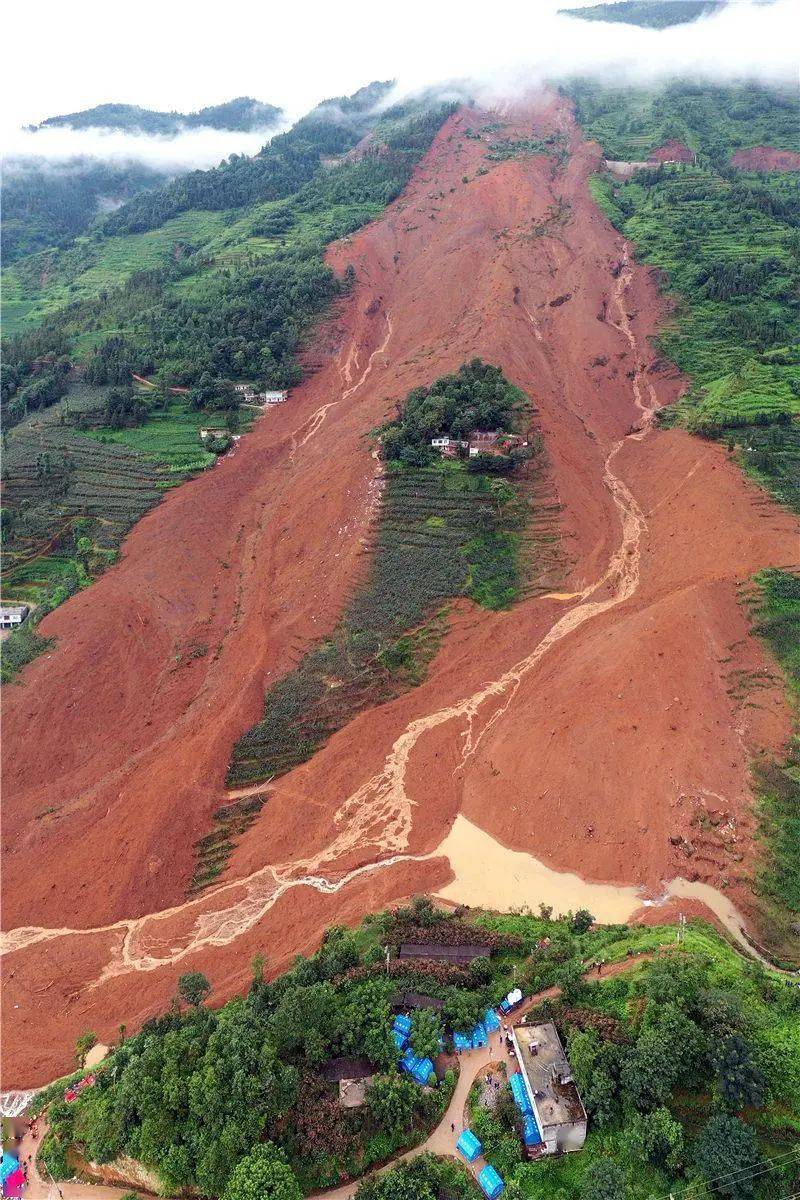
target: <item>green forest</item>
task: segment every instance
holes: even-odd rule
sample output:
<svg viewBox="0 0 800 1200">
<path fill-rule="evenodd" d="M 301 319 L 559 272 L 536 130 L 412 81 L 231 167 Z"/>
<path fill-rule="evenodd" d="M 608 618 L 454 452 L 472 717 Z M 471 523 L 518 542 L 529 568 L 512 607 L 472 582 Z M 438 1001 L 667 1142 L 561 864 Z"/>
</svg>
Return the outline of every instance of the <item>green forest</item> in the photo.
<svg viewBox="0 0 800 1200">
<path fill-rule="evenodd" d="M 50 1130 L 41 1155 L 56 1179 L 66 1177 L 82 1159 L 103 1163 L 127 1153 L 155 1171 L 167 1194 L 185 1185 L 227 1200 L 274 1195 L 293 1199 L 359 1174 L 422 1140 L 441 1117 L 455 1083 L 459 1059 L 451 1053 L 453 1030 L 468 1028 L 516 982 L 528 996 L 555 984 L 560 993 L 539 1003 L 534 1017 L 556 1021 L 591 1121 L 584 1152 L 526 1164 L 507 1088 L 492 1112 L 479 1111 L 477 1090 L 470 1098 L 471 1120 L 503 1175 L 510 1200 L 648 1200 L 691 1185 L 693 1196 L 734 1200 L 775 1200 L 798 1184 L 797 1138 L 800 1131 L 800 989 L 742 956 L 702 922 L 690 923 L 677 945 L 675 927 L 593 927 L 591 914 L 445 914 L 420 897 L 408 907 L 368 918 L 358 930 L 329 929 L 319 952 L 267 983 L 263 956 L 255 957 L 250 991 L 215 1011 L 204 1005 L 211 983 L 196 971 L 181 977 L 171 1010 L 130 1037 L 120 1030 L 119 1044 L 97 1072 L 96 1083 L 71 1102 L 63 1100 L 64 1083 L 52 1086 L 36 1103 L 49 1106 Z M 426 1158 L 361 1185 L 360 1200 L 417 1200 L 478 1195 L 463 1171 L 441 1160 Z M 438 1006 L 411 1010 L 413 1050 L 437 1059 L 437 1083 L 424 1089 L 398 1071 L 391 1021 L 410 988 Z M 384 961 L 384 947 L 406 941 L 486 944 L 487 954 L 468 967 L 422 959 Z M 341 1054 L 367 1060 L 371 1074 L 363 1107 L 348 1109 L 338 1104 L 335 1067 Z M 627 967 L 613 978 L 593 981 L 589 966 L 600 959 Z M 78 1052 L 92 1042 L 87 1030 Z"/>
</svg>

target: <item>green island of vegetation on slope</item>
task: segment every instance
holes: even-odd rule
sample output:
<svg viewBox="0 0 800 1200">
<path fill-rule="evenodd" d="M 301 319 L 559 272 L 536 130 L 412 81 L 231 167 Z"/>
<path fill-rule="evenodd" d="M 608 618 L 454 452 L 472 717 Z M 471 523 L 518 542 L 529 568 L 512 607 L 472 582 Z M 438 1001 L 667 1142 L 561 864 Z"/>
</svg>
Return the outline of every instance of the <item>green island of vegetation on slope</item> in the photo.
<svg viewBox="0 0 800 1200">
<path fill-rule="evenodd" d="M 330 929 L 319 951 L 270 983 L 264 979 L 264 958 L 255 957 L 250 991 L 213 1012 L 202 1004 L 211 987 L 200 973 L 182 976 L 172 1009 L 120 1043 L 95 1073 L 96 1081 L 67 1103 L 61 1081 L 36 1098 L 37 1108 L 49 1105 L 49 1132 L 40 1155 L 56 1180 L 127 1154 L 153 1171 L 166 1195 L 187 1187 L 226 1200 L 270 1196 L 298 1197 L 364 1173 L 424 1139 L 446 1110 L 460 1062 L 451 1052 L 453 1031 L 468 1029 L 515 984 L 532 996 L 555 984 L 561 993 L 536 1005 L 532 1018 L 553 1020 L 563 1040 L 589 1120 L 588 1140 L 582 1152 L 525 1162 L 518 1115 L 505 1083 L 488 1110 L 477 1087 L 469 1098 L 469 1118 L 514 1200 L 650 1200 L 670 1193 L 728 1200 L 775 1200 L 796 1186 L 800 1135 L 800 989 L 742 956 L 703 922 L 690 922 L 678 944 L 676 926 L 594 927 L 589 913 L 564 914 L 445 914 L 420 897 L 410 907 L 370 917 L 356 930 Z M 358 1200 L 456 1200 L 479 1195 L 465 1173 L 446 1161 L 425 1157 L 361 1184 Z M 399 1054 L 392 1037 L 392 1013 L 404 1009 L 410 991 L 423 997 L 411 1020 L 411 1047 L 436 1059 L 436 1081 L 423 1088 L 397 1070 Z M 425 958 L 385 960 L 384 948 L 405 942 L 485 945 L 488 953 L 467 966 Z M 365 1104 L 350 1109 L 339 1104 L 337 1080 L 354 1058 L 366 1079 Z M 586 969 L 601 959 L 626 968 L 602 980 Z M 93 1038 L 87 1031 L 76 1048 L 81 1056 Z"/>
<path fill-rule="evenodd" d="M 677 300 L 673 317 L 659 339 L 663 351 L 692 379 L 692 388 L 684 401 L 662 414 L 665 422 L 678 422 L 700 435 L 725 439 L 746 470 L 782 502 L 800 512 L 800 202 L 796 175 L 745 173 L 730 166 L 732 151 L 757 144 L 796 149 L 800 124 L 800 103 L 795 95 L 751 85 L 716 87 L 678 82 L 656 93 L 597 88 L 581 81 L 569 87 L 586 135 L 599 140 L 609 160 L 641 160 L 654 148 L 673 138 L 683 142 L 696 154 L 697 163 L 655 166 L 636 171 L 625 183 L 606 173 L 593 179 L 593 194 L 609 218 L 633 243 L 639 258 L 663 271 L 663 286 Z"/>
<path fill-rule="evenodd" d="M 29 308 L 20 332 L 3 343 L 2 410 L 4 429 L 4 598 L 37 604 L 34 622 L 107 565 L 130 526 L 172 486 L 210 464 L 244 422 L 233 388 L 233 380 L 251 381 L 258 390 L 290 387 L 302 379 L 297 353 L 312 323 L 352 282 L 337 279 L 322 260 L 326 245 L 369 221 L 397 196 L 452 106 L 405 105 L 377 115 L 374 109 L 388 85 L 374 85 L 335 105 L 322 106 L 251 159 L 237 158 L 212 171 L 193 173 L 189 191 L 168 185 L 122 207 L 87 239 L 78 239 L 68 251 L 23 260 L 5 272 L 4 281 L 24 290 L 28 278 L 40 299 L 21 302 Z M 4 680 L 47 645 L 31 627 L 15 632 L 4 647 Z M 353 162 L 343 158 L 368 131 L 373 135 L 372 149 Z M 221 445 L 199 440 L 200 426 L 222 427 Z M 133 375 L 150 378 L 153 387 L 131 387 Z M 189 196 L 204 211 L 188 210 Z"/>
<path fill-rule="evenodd" d="M 336 629 L 267 693 L 264 718 L 235 745 L 228 778 L 232 786 L 283 774 L 308 758 L 360 711 L 385 701 L 420 681 L 441 637 L 444 602 L 464 595 L 493 610 L 510 606 L 530 584 L 531 536 L 525 531 L 532 513 L 532 490 L 542 483 L 540 440 L 533 430 L 531 407 L 525 396 L 508 382 L 499 369 L 476 359 L 426 388 L 415 388 L 398 408 L 398 416 L 375 431 L 386 466 L 372 562 L 367 580 L 357 591 Z M 509 435 L 470 457 L 469 438 L 476 430 Z M 454 456 L 443 458 L 441 449 L 430 444 L 435 439 L 449 439 Z M 545 556 L 534 564 L 541 571 Z M 546 515 L 544 503 L 535 515 Z"/>
</svg>

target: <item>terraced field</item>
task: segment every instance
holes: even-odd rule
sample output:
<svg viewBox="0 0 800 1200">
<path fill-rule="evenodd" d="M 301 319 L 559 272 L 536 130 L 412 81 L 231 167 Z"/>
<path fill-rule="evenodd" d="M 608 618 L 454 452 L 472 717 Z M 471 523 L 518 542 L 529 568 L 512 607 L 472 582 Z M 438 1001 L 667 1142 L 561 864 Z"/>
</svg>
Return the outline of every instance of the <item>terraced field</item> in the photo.
<svg viewBox="0 0 800 1200">
<path fill-rule="evenodd" d="M 555 545 L 557 508 L 549 503 L 541 463 L 524 469 L 532 474 L 513 485 L 454 465 L 388 471 L 369 578 L 350 603 L 343 619 L 329 639 L 315 647 L 291 674 L 283 678 L 266 694 L 264 719 L 241 738 L 234 748 L 227 781 L 233 786 L 279 776 L 307 759 L 334 733 L 365 708 L 384 701 L 420 681 L 440 639 L 443 604 L 462 595 L 491 608 L 505 608 L 523 595 L 552 586 L 561 564 Z"/>
<path fill-rule="evenodd" d="M 102 428 L 81 430 L 77 426 L 88 418 L 98 419 L 107 390 L 78 386 L 57 406 L 34 414 L 7 434 L 3 466 L 3 495 L 12 530 L 6 536 L 2 583 L 4 598 L 44 604 L 57 588 L 75 580 L 77 536 L 88 536 L 92 544 L 91 559 L 84 564 L 92 575 L 111 559 L 128 530 L 174 486 L 213 463 L 214 455 L 202 449 L 198 435 L 199 427 L 208 419 L 175 401 L 166 412 L 153 412 L 142 427 L 117 431 Z"/>
</svg>

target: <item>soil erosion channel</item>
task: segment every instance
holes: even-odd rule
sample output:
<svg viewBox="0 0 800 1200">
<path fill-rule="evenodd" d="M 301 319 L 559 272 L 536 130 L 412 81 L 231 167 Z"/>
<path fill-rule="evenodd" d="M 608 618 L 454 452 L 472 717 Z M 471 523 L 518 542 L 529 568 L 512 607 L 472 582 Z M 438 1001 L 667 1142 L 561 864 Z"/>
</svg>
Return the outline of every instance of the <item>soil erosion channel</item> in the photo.
<svg viewBox="0 0 800 1200">
<path fill-rule="evenodd" d="M 678 395 L 683 383 L 648 344 L 662 314 L 655 285 L 593 203 L 586 185 L 600 152 L 582 141 L 563 100 L 550 99 L 505 113 L 502 134 L 465 137 L 498 117 L 463 109 L 445 125 L 405 193 L 381 219 L 329 254 L 336 270 L 355 265 L 358 286 L 318 337 L 319 370 L 210 473 L 178 490 L 134 529 L 118 567 L 46 620 L 44 630 L 59 641 L 5 697 L 6 1023 L 4 1079 L 31 1086 L 66 1068 L 74 1038 L 89 1027 L 107 1042 L 122 1021 L 131 1028 L 166 1004 L 181 971 L 203 969 L 221 998 L 243 985 L 255 950 L 266 951 L 271 972 L 315 945 L 326 923 L 349 920 L 414 890 L 476 890 L 461 864 L 470 826 L 502 849 L 535 857 L 539 869 L 509 903 L 547 901 L 547 879 L 573 872 L 614 912 L 665 894 L 665 883 L 683 876 L 701 885 L 730 925 L 734 902 L 747 913 L 753 825 L 747 763 L 756 747 L 777 747 L 787 735 L 788 718 L 778 685 L 760 690 L 758 708 L 734 698 L 729 675 L 765 668 L 737 602 L 735 587 L 756 569 L 792 558 L 798 526 L 747 485 L 721 449 L 651 425 L 655 412 Z M 381 487 L 364 434 L 413 386 L 431 381 L 476 355 L 498 365 L 536 404 L 559 500 L 566 571 L 561 590 L 499 614 L 457 605 L 442 647 L 423 685 L 349 723 L 313 760 L 270 785 L 268 802 L 235 851 L 221 884 L 187 901 L 194 846 L 222 801 L 231 744 L 260 714 L 264 690 L 334 624 L 357 577 Z M 563 133 L 571 151 L 563 166 L 542 154 L 488 161 L 491 138 L 528 138 Z"/>
</svg>

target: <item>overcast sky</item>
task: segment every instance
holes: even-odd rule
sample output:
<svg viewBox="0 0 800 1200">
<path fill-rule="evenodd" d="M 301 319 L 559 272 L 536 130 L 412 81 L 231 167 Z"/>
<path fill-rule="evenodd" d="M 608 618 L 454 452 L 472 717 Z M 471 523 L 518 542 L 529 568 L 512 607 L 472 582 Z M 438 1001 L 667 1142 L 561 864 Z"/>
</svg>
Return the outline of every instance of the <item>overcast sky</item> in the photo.
<svg viewBox="0 0 800 1200">
<path fill-rule="evenodd" d="M 556 17 L 555 10 L 566 0 L 494 0 L 489 4 L 463 0 L 402 0 L 390 5 L 368 0 L 295 0 L 258 4 L 248 0 L 136 0 L 135 5 L 110 5 L 107 0 L 41 0 L 4 5 L 3 129 L 7 148 L 10 128 L 108 101 L 136 103 L 153 108 L 190 110 L 245 94 L 283 106 L 296 116 L 323 97 L 351 92 L 371 79 L 396 77 L 406 89 L 459 76 L 507 82 L 576 69 L 606 70 L 614 78 L 682 70 L 715 74 L 741 71 L 763 78 L 797 79 L 800 0 L 783 0 L 756 8 L 746 0 L 709 19 L 660 32 Z"/>
</svg>

